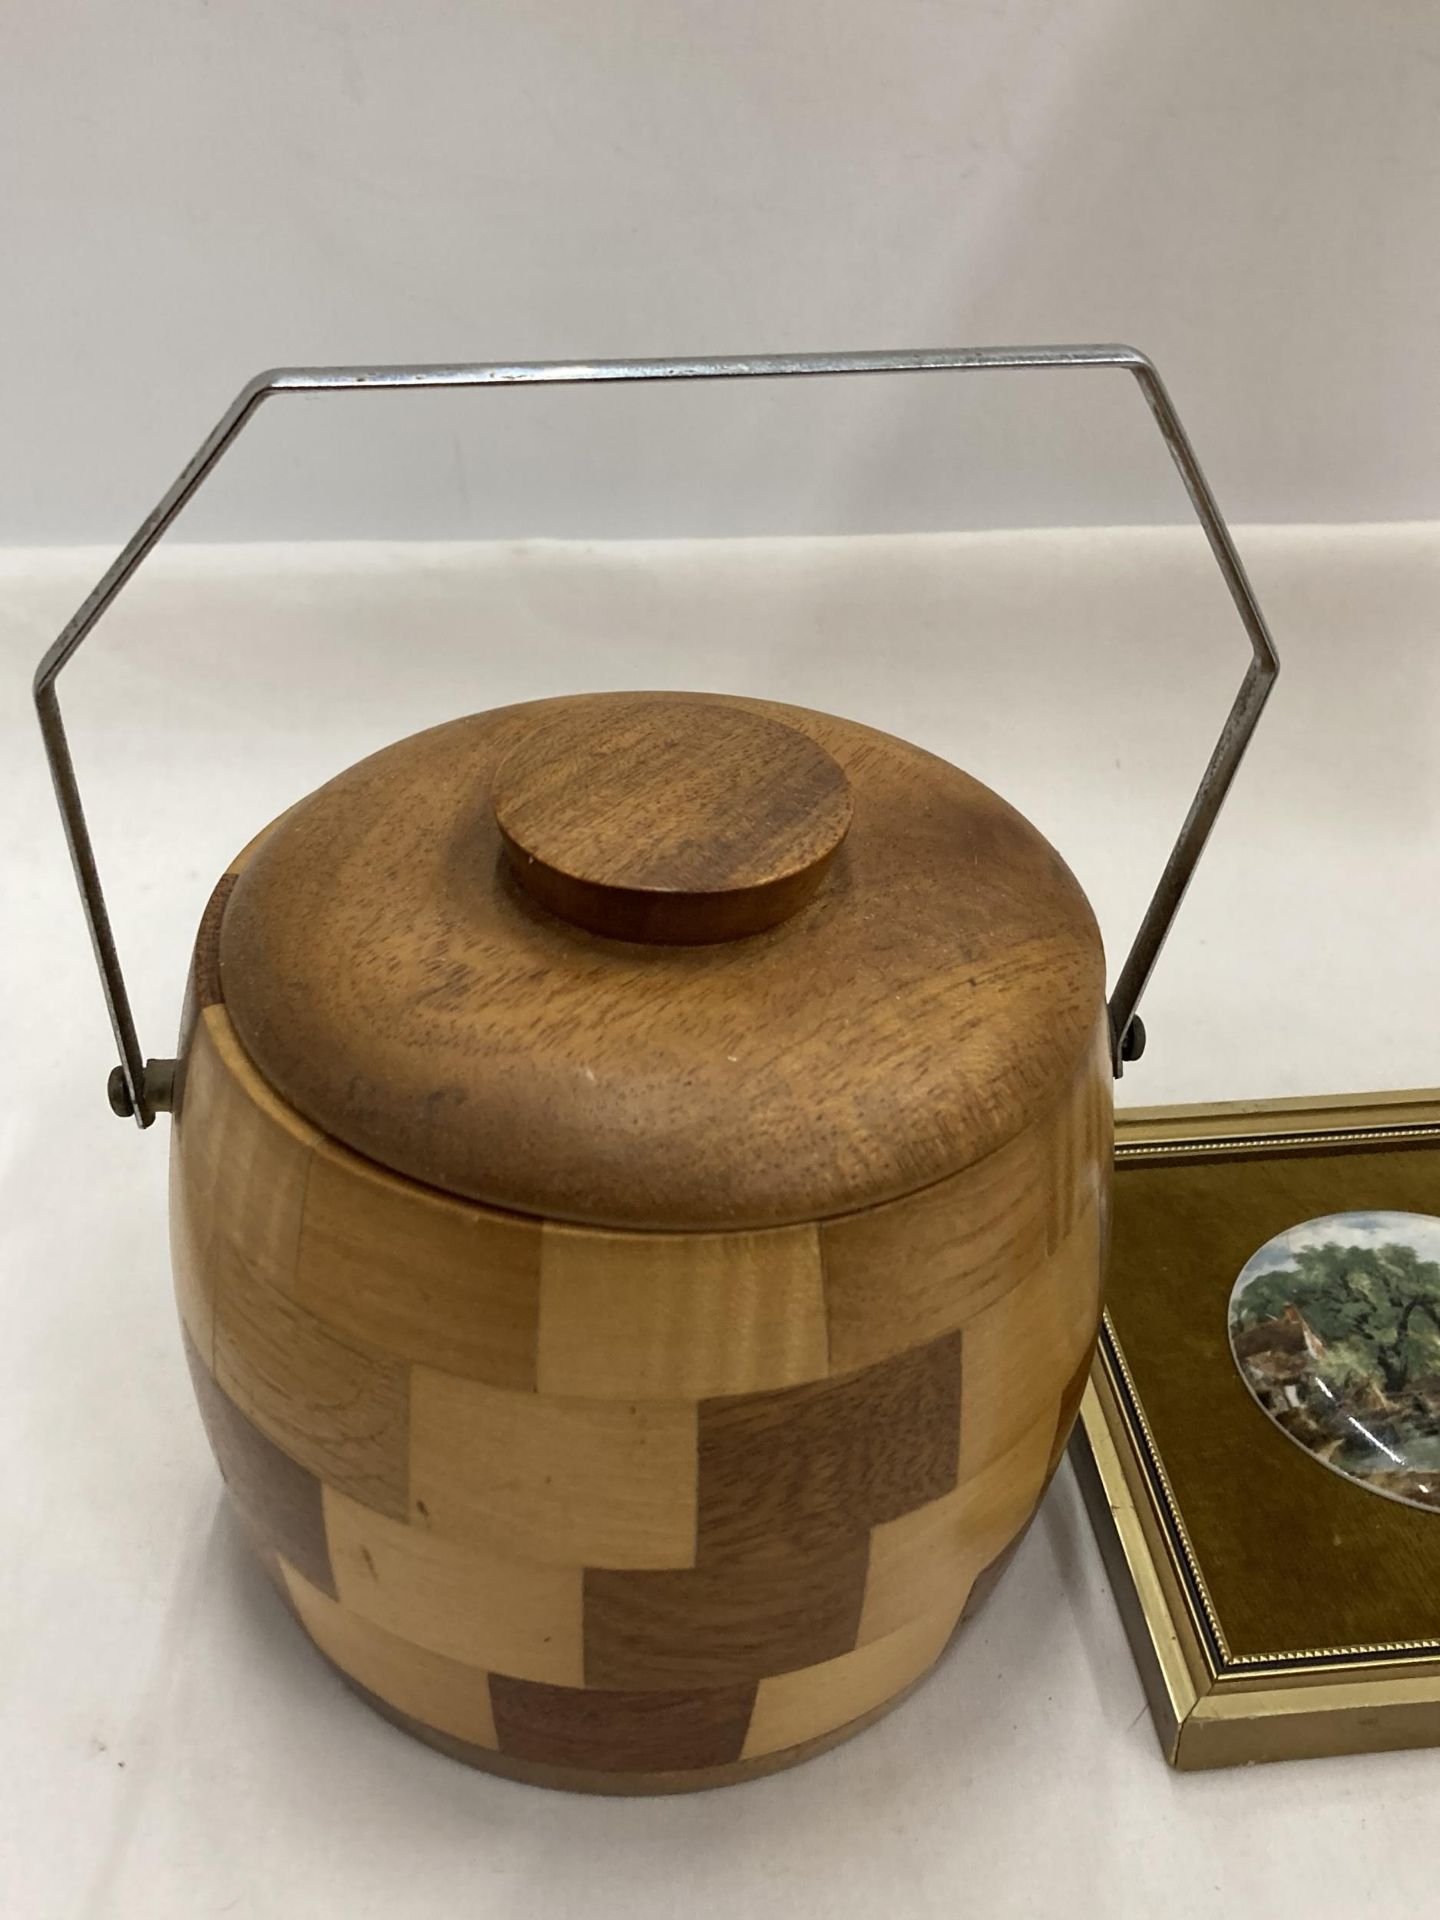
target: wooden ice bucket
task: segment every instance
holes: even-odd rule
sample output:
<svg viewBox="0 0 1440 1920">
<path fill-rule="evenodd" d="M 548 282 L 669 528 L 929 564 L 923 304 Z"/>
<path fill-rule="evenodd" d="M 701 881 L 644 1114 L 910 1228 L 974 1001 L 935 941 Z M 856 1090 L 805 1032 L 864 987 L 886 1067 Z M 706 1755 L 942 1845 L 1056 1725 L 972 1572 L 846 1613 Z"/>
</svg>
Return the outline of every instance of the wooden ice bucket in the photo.
<svg viewBox="0 0 1440 1920">
<path fill-rule="evenodd" d="M 200 1407 L 236 1512 L 277 1587 L 321 1653 L 379 1710 L 446 1753 L 527 1781 L 599 1791 L 669 1791 L 742 1780 L 793 1762 L 857 1732 L 923 1676 L 1006 1563 L 1066 1445 L 1097 1335 L 1108 1204 L 1112 1073 L 1144 1043 L 1134 1008 L 1279 666 L 1229 535 L 1154 367 L 1132 348 L 1063 346 L 633 362 L 276 370 L 250 382 L 39 663 L 36 704 L 120 1054 L 110 1103 L 143 1127 L 173 1108 L 172 1243 L 181 1314 Z M 197 939 L 177 1061 L 145 1060 L 136 1033 L 57 701 L 59 672 L 265 399 L 289 394 L 987 369 L 1123 369 L 1135 377 L 1165 438 L 1248 633 L 1254 658 L 1106 1010 L 1100 937 L 1076 881 L 1037 831 L 975 779 L 899 740 L 821 713 L 715 695 L 594 695 L 483 713 L 398 743 L 301 801 L 245 850 L 215 888 Z"/>
</svg>

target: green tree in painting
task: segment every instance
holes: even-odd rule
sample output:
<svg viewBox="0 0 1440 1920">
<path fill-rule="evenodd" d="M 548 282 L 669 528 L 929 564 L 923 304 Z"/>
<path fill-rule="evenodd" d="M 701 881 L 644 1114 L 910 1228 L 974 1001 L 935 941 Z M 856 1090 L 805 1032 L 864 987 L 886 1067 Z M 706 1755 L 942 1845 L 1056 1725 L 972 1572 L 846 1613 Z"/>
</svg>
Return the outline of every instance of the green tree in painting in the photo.
<svg viewBox="0 0 1440 1920">
<path fill-rule="evenodd" d="M 1426 1380 L 1440 1380 L 1440 1262 L 1421 1260 L 1411 1246 L 1393 1243 L 1377 1248 L 1329 1244 L 1296 1252 L 1294 1267 L 1264 1273 L 1248 1284 L 1233 1315 L 1238 1330 L 1279 1318 L 1292 1303 L 1345 1371 L 1375 1378 L 1392 1398 Z"/>
</svg>

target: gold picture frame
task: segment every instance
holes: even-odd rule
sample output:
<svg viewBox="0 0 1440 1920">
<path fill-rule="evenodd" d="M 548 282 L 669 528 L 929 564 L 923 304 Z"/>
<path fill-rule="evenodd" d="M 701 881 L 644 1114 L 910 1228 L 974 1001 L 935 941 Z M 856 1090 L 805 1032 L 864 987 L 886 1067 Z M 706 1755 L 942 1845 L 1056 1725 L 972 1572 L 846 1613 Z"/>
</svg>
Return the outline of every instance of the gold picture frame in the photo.
<svg viewBox="0 0 1440 1920">
<path fill-rule="evenodd" d="M 1373 1206 L 1440 1214 L 1440 1090 L 1120 1111 L 1116 1118 L 1115 1234 L 1104 1328 L 1071 1452 L 1167 1761 L 1187 1770 L 1279 1759 L 1440 1744 L 1440 1515 L 1402 1506 L 1343 1479 L 1305 1454 L 1254 1405 L 1230 1353 L 1226 1306 L 1246 1257 L 1274 1232 L 1309 1216 Z"/>
</svg>

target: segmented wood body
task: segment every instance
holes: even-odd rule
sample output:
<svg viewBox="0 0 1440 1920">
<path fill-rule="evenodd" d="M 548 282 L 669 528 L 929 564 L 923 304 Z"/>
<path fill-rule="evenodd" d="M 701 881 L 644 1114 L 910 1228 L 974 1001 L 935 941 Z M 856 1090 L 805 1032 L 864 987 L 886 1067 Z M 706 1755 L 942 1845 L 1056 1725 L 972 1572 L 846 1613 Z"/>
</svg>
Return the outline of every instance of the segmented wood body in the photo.
<svg viewBox="0 0 1440 1920">
<path fill-rule="evenodd" d="M 389 1173 L 311 1126 L 269 1088 L 242 1049 L 220 993 L 217 935 L 233 874 L 220 883 L 200 933 L 185 1022 L 172 1160 L 172 1239 L 179 1303 L 201 1410 L 233 1502 L 260 1556 L 319 1650 L 380 1710 L 444 1751 L 521 1779 L 598 1791 L 669 1791 L 743 1779 L 805 1757 L 865 1725 L 927 1671 L 1032 1516 L 1072 1424 L 1097 1333 L 1108 1200 L 1111 1091 L 1102 1007 L 1085 1060 L 1039 1120 L 967 1170 L 905 1198 L 822 1221 L 750 1231 L 619 1232 L 497 1211 Z"/>
</svg>

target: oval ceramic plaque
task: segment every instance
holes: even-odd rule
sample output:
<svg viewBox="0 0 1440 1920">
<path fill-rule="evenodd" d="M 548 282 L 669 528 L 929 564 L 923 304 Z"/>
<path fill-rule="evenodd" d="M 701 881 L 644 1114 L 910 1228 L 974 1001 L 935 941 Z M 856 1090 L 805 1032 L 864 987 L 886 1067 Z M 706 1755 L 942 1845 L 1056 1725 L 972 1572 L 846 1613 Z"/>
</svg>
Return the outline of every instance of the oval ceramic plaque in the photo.
<svg viewBox="0 0 1440 1920">
<path fill-rule="evenodd" d="M 1232 1292 L 1229 1309 L 1230 1342 L 1242 1376 L 1260 1406 L 1288 1436 L 1323 1464 L 1382 1496 L 1421 1508 L 1440 1511 L 1440 1217 L 1396 1212 L 1352 1212 L 1311 1219 L 1276 1235 L 1249 1259 Z"/>
</svg>

